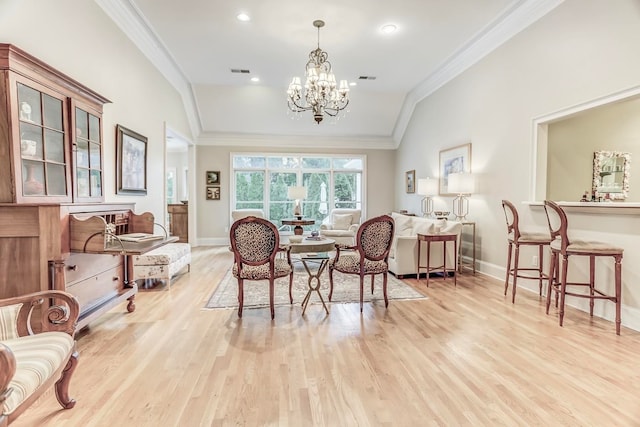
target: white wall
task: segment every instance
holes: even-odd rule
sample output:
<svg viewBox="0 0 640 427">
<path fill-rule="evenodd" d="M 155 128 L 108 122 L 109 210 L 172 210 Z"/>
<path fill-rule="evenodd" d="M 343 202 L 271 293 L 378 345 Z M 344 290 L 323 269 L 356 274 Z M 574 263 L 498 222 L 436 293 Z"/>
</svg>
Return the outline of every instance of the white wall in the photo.
<svg viewBox="0 0 640 427">
<path fill-rule="evenodd" d="M 104 108 L 103 124 L 104 152 L 104 189 L 106 202 L 135 202 L 137 212 L 151 211 L 157 218 L 163 218 L 165 210 L 164 199 L 164 122 L 185 135 L 189 135 L 190 131 L 180 96 L 173 88 L 118 28 L 94 1 L 68 0 L 45 1 L 27 0 L 11 2 L 3 1 L 0 17 L 0 41 L 15 45 L 111 100 Z M 123 196 L 115 194 L 115 124 L 120 124 L 147 137 L 147 196 Z"/>
<path fill-rule="evenodd" d="M 609 2 L 598 0 L 567 0 L 558 7 L 442 88 L 418 104 L 397 153 L 396 171 L 416 169 L 416 177 L 437 176 L 439 151 L 467 142 L 472 142 L 472 170 L 479 175 L 478 193 L 471 198 L 470 219 L 477 221 L 478 245 L 481 271 L 503 278 L 507 254 L 505 219 L 500 204 L 501 199 L 510 199 L 519 207 L 523 223 L 540 228 L 547 227 L 542 208 L 530 208 L 520 203 L 529 199 L 532 179 L 531 166 L 533 159 L 533 119 L 638 85 L 640 81 L 640 2 L 632 0 Z M 609 240 L 626 248 L 623 270 L 623 323 L 640 329 L 640 291 L 638 287 L 640 256 L 635 250 L 640 232 L 640 219 L 638 215 L 594 216 L 571 211 L 570 224 L 579 234 Z M 396 177 L 396 205 L 419 210 L 419 200 L 403 193 L 403 177 Z M 610 317 L 612 304 L 601 304 L 600 314 Z"/>
</svg>

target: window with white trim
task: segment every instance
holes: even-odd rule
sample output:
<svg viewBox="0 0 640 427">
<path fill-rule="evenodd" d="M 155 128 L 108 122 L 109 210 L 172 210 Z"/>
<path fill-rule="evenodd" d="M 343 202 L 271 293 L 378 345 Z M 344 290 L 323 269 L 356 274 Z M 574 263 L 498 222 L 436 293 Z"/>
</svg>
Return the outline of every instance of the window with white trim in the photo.
<svg viewBox="0 0 640 427">
<path fill-rule="evenodd" d="M 353 208 L 362 209 L 364 196 L 364 180 L 366 155 L 322 155 L 262 154 L 232 154 L 231 209 L 262 209 L 268 219 L 280 228 L 282 219 L 292 218 L 295 201 L 287 199 L 287 189 L 291 186 L 304 186 L 307 190 L 307 196 L 302 202 L 302 211 L 304 218 L 316 220 L 316 225 L 305 227 L 308 231 L 318 229 L 321 223 L 331 212 L 334 208 Z"/>
</svg>

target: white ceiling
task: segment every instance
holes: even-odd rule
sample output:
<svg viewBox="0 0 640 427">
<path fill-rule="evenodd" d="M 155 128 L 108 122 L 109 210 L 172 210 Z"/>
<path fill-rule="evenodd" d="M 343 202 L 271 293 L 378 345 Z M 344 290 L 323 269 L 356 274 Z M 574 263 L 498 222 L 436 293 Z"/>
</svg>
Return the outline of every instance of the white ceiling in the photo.
<svg viewBox="0 0 640 427">
<path fill-rule="evenodd" d="M 213 140 L 230 136 L 256 139 L 277 136 L 290 139 L 295 136 L 336 137 L 341 141 L 348 139 L 389 147 L 398 144 L 415 103 L 557 5 L 563 0 L 328 0 L 318 1 L 296 0 L 192 0 L 170 1 L 144 0 L 96 0 L 114 20 L 151 59 L 182 94 L 187 110 L 193 117 L 192 130 L 196 135 Z M 320 31 L 320 47 L 327 52 L 337 78 L 358 83 L 351 91 L 351 100 L 347 115 L 336 121 L 328 118 L 318 126 L 308 111 L 298 118 L 288 112 L 285 91 L 293 75 L 302 76 L 309 52 L 317 47 L 317 30 L 311 23 L 320 18 L 327 23 Z M 389 22 L 399 27 L 394 34 L 382 34 L 381 27 Z M 244 23 L 235 18 L 239 12 L 246 12 L 252 20 Z M 231 68 L 249 69 L 251 74 L 232 74 Z M 358 76 L 375 76 L 376 80 L 360 80 Z M 260 77 L 260 83 L 250 83 L 250 77 Z"/>
</svg>

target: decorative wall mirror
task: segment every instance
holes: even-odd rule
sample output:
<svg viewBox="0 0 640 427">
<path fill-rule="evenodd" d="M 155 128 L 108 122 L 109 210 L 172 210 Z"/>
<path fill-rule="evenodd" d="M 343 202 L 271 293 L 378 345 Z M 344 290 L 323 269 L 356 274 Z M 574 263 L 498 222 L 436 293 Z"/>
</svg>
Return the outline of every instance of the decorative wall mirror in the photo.
<svg viewBox="0 0 640 427">
<path fill-rule="evenodd" d="M 593 168 L 593 172 L 592 191 L 600 196 L 607 197 L 604 195 L 608 194 L 610 199 L 619 200 L 627 199 L 629 188 L 630 160 L 631 155 L 627 152 L 609 151 L 597 151 L 594 153 Z"/>
</svg>

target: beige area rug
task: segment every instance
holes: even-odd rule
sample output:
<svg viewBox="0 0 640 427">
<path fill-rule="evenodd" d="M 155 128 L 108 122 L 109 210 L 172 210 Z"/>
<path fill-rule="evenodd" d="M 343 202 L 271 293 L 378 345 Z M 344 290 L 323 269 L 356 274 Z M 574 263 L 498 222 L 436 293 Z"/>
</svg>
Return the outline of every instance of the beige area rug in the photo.
<svg viewBox="0 0 640 427">
<path fill-rule="evenodd" d="M 211 309 L 229 309 L 238 307 L 238 290 L 237 281 L 230 269 L 216 288 L 204 308 Z M 334 291 L 331 303 L 359 303 L 359 277 L 355 275 L 350 275 L 334 272 Z M 244 290 L 244 309 L 269 307 L 268 281 L 264 281 L 245 281 Z M 388 274 L 388 286 L 387 291 L 389 300 L 403 300 L 424 299 L 428 298 L 392 275 Z M 308 275 L 301 263 L 294 261 L 293 304 L 300 304 L 308 290 Z M 288 289 L 288 276 L 275 280 L 274 301 L 275 306 L 290 304 Z M 365 278 L 364 295 L 364 302 L 373 301 L 380 301 L 384 303 L 382 288 L 382 275 L 377 275 L 375 281 L 373 296 L 370 290 L 370 278 Z M 328 267 L 321 275 L 321 294 L 328 304 L 329 282 Z M 313 291 L 309 304 L 321 304 L 318 294 Z M 311 265 L 311 270 L 315 272 L 317 265 Z"/>
</svg>

